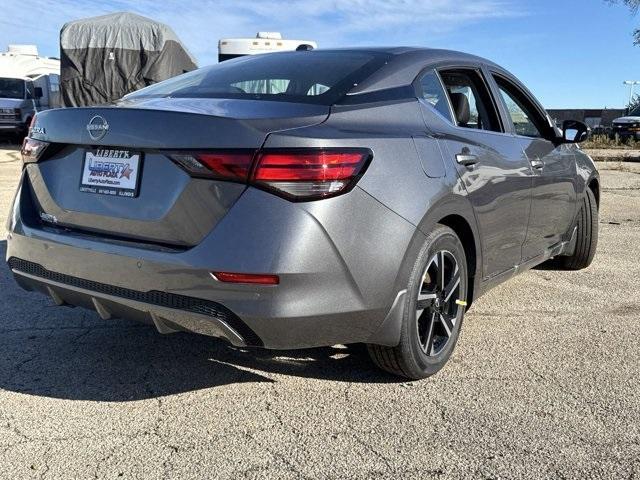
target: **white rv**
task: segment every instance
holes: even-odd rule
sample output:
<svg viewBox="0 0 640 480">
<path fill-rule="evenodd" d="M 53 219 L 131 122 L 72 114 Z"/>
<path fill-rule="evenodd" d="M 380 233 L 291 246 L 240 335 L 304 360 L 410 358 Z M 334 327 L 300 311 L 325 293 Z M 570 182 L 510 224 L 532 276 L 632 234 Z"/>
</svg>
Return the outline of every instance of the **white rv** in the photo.
<svg viewBox="0 0 640 480">
<path fill-rule="evenodd" d="M 60 66 L 60 61 L 54 58 L 40 57 L 35 45 L 9 45 L 7 52 L 0 53 L 0 134 L 5 133 L 25 135 L 31 120 L 37 111 L 60 106 L 59 84 Z"/>
<path fill-rule="evenodd" d="M 316 42 L 307 40 L 299 40 L 283 39 L 279 32 L 258 32 L 255 38 L 228 38 L 219 40 L 218 49 L 219 54 L 218 57 L 219 62 L 242 56 L 255 54 L 268 53 L 282 51 L 308 50 L 317 48 Z"/>
</svg>

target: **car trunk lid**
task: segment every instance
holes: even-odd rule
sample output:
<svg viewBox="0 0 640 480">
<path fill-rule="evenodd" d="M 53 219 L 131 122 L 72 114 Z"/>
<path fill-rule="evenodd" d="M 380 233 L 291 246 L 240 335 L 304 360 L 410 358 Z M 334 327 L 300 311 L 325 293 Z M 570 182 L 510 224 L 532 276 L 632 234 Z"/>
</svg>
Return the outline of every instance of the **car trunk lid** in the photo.
<svg viewBox="0 0 640 480">
<path fill-rule="evenodd" d="M 194 178 L 169 157 L 174 152 L 224 150 L 258 150 L 270 132 L 321 123 L 328 115 L 328 107 L 315 105 L 226 99 L 146 99 L 138 102 L 125 101 L 114 107 L 77 108 L 48 111 L 38 114 L 30 137 L 51 143 L 50 149 L 41 161 L 27 165 L 27 179 L 38 216 L 46 223 L 54 223 L 59 227 L 124 239 L 187 247 L 197 245 L 225 215 L 246 188 L 246 184 L 212 179 Z M 121 168 L 126 164 L 125 174 L 136 180 L 130 183 L 123 177 L 115 179 L 116 186 L 97 191 L 85 187 L 90 167 Z"/>
</svg>

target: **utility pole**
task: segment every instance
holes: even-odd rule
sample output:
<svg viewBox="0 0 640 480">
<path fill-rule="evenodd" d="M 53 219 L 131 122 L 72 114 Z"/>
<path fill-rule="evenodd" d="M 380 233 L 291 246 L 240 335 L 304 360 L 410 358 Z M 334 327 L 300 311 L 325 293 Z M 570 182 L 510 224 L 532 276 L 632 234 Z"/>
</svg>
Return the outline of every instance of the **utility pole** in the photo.
<svg viewBox="0 0 640 480">
<path fill-rule="evenodd" d="M 623 85 L 625 85 L 629 86 L 629 100 L 627 106 L 631 105 L 633 98 L 634 89 L 635 85 L 639 85 L 640 81 L 631 80 L 627 80 L 623 82 Z"/>
</svg>

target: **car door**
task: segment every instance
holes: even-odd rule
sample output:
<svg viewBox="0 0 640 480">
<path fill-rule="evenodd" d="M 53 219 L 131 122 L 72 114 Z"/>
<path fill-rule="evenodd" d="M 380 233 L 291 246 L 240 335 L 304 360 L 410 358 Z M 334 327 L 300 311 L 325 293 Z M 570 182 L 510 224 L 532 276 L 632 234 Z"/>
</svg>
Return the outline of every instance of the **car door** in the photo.
<svg viewBox="0 0 640 480">
<path fill-rule="evenodd" d="M 440 140 L 455 165 L 460 178 L 473 207 L 481 237 L 483 278 L 487 279 L 512 270 L 521 262 L 523 244 L 525 240 L 531 200 L 531 167 L 523 156 L 519 145 L 510 134 L 505 133 L 493 98 L 487 85 L 480 66 L 468 67 L 442 67 L 437 69 L 437 73 L 445 90 L 453 123 L 444 122 L 438 128 L 441 134 Z M 441 110 L 443 106 L 433 102 L 435 110 Z"/>
<path fill-rule="evenodd" d="M 528 261 L 544 255 L 550 249 L 568 238 L 575 213 L 576 197 L 575 179 L 576 175 L 576 163 L 572 148 L 567 145 L 559 145 L 555 142 L 556 134 L 546 115 L 527 91 L 505 75 L 497 73 L 492 73 L 502 106 L 519 145 L 531 166 L 533 174 L 531 211 L 526 240 L 523 247 L 523 262 Z"/>
</svg>

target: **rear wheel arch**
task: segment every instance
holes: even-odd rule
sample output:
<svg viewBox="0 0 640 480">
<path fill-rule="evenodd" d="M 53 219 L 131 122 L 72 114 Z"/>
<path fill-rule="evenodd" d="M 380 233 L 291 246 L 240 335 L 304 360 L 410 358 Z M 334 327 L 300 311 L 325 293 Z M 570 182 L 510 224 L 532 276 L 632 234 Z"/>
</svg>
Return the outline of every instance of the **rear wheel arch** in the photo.
<svg viewBox="0 0 640 480">
<path fill-rule="evenodd" d="M 396 346 L 400 338 L 400 330 L 404 308 L 404 303 L 397 300 L 405 298 L 399 294 L 406 294 L 406 287 L 409 282 L 412 269 L 421 250 L 429 234 L 439 226 L 445 226 L 451 228 L 461 241 L 467 262 L 468 277 L 467 284 L 467 299 L 468 307 L 482 292 L 479 281 L 482 277 L 478 267 L 482 265 L 481 256 L 481 245 L 471 206 L 462 196 L 447 196 L 430 208 L 419 224 L 407 250 L 398 274 L 393 291 L 397 293 L 396 299 L 390 307 L 389 313 L 376 332 L 369 339 L 367 343 L 391 346 Z"/>
<path fill-rule="evenodd" d="M 468 300 L 469 305 L 484 292 L 481 282 L 482 278 L 482 243 L 473 208 L 467 196 L 456 194 L 447 194 L 436 201 L 419 223 L 418 228 L 424 235 L 428 235 L 438 224 L 447 226 L 453 230 L 463 243 L 468 266 Z"/>
<path fill-rule="evenodd" d="M 434 374 L 445 365 L 453 351 L 462 325 L 465 309 L 462 299 L 468 301 L 467 282 L 468 274 L 466 256 L 463 245 L 455 231 L 451 228 L 441 224 L 436 224 L 425 238 L 424 243 L 414 263 L 404 299 L 401 318 L 397 318 L 398 336 L 395 344 L 380 344 L 368 341 L 368 348 L 371 359 L 381 368 L 393 374 L 413 379 L 420 379 Z M 454 283 L 456 276 L 459 280 Z M 419 306 L 422 301 L 425 305 Z"/>
<path fill-rule="evenodd" d="M 479 244 L 476 236 L 470 224 L 462 215 L 452 214 L 441 219 L 437 222 L 450 228 L 455 232 L 463 245 L 467 261 L 468 273 L 468 301 L 469 307 L 472 303 L 474 298 L 474 281 L 476 276 L 477 268 L 479 264 L 478 259 Z"/>
</svg>

